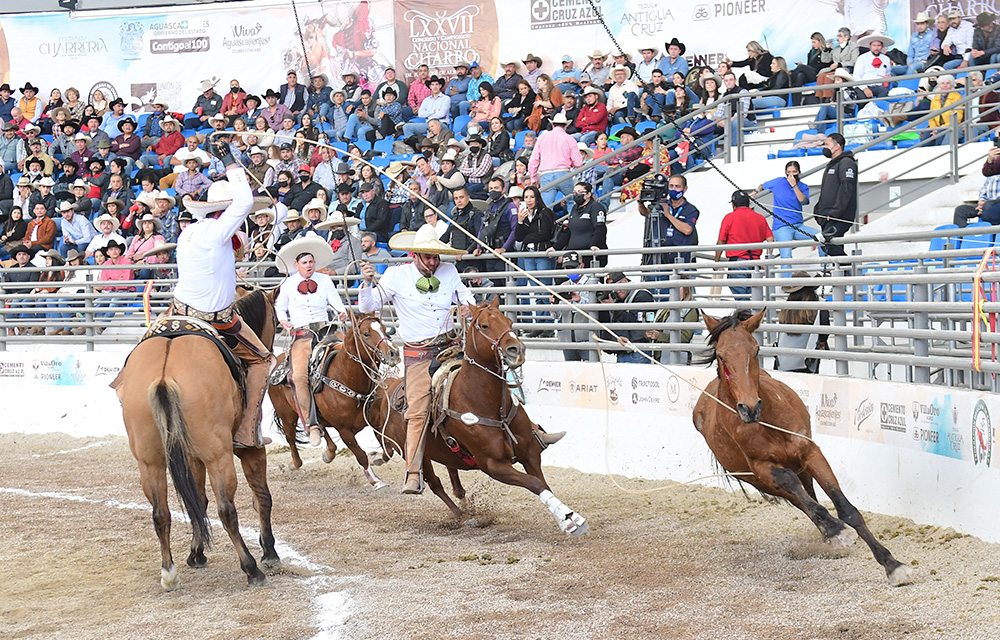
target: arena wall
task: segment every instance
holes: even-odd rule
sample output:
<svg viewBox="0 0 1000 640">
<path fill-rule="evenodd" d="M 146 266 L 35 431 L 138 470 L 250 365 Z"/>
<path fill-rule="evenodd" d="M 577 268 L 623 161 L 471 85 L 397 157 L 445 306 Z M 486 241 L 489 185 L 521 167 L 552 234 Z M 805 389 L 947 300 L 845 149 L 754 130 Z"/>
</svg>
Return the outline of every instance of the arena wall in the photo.
<svg viewBox="0 0 1000 640">
<path fill-rule="evenodd" d="M 829 459 L 847 496 L 862 509 L 911 518 L 919 523 L 950 527 L 992 542 L 1000 542 L 1000 517 L 992 496 L 1000 495 L 1000 464 L 994 451 L 1000 407 L 1000 398 L 991 394 L 930 386 L 783 373 L 779 375 L 804 399 L 812 417 L 815 438 Z M 528 362 L 524 368 L 524 389 L 531 416 L 549 430 L 568 430 L 567 438 L 544 453 L 546 465 L 571 467 L 589 473 L 614 473 L 628 490 L 650 489 L 664 480 L 683 482 L 717 473 L 709 450 L 691 422 L 691 411 L 703 387 L 715 375 L 712 369 L 683 367 L 669 371 L 648 365 L 586 364 Z M 0 406 L 0 431 L 31 433 L 63 432 L 78 437 L 125 435 L 118 399 L 108 385 L 118 373 L 124 353 L 0 353 L 0 374 L 5 390 Z M 730 486 L 723 478 L 699 480 L 703 484 Z M 374 437 L 366 437 L 361 444 L 375 449 Z"/>
</svg>

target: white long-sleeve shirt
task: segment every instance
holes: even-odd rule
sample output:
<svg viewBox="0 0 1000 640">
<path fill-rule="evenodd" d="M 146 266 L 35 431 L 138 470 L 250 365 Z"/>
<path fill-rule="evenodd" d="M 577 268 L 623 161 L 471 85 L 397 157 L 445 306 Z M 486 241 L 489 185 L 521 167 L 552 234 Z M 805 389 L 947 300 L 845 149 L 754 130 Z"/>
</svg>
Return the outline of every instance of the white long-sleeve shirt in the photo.
<svg viewBox="0 0 1000 640">
<path fill-rule="evenodd" d="M 389 267 L 375 286 L 366 284 L 360 288 L 358 302 L 360 311 L 367 313 L 380 310 L 387 301 L 392 301 L 399 319 L 399 333 L 404 342 L 412 344 L 427 340 L 451 330 L 453 326 L 451 310 L 454 304 L 475 304 L 474 296 L 460 279 L 455 264 L 441 262 L 433 275 L 441 282 L 437 292 L 422 294 L 416 289 L 416 283 L 422 276 L 413 263 Z"/>
<path fill-rule="evenodd" d="M 625 108 L 627 105 L 627 100 L 626 93 L 639 94 L 639 90 L 636 84 L 630 80 L 625 80 L 621 85 L 613 84 L 609 89 L 607 93 L 607 108 L 610 110 L 614 108 Z"/>
<path fill-rule="evenodd" d="M 242 227 L 253 204 L 253 197 L 246 175 L 241 169 L 226 172 L 232 188 L 232 202 L 217 219 L 206 218 L 190 225 L 179 235 L 177 248 L 178 282 L 174 291 L 175 298 L 199 311 L 210 313 L 226 309 L 234 302 L 236 293 L 235 256 L 231 238 Z"/>
<path fill-rule="evenodd" d="M 331 277 L 322 273 L 314 273 L 311 278 L 317 285 L 317 292 L 303 294 L 298 291 L 298 285 L 306 279 L 297 272 L 288 277 L 281 285 L 275 307 L 279 320 L 289 322 L 296 328 L 303 328 L 314 322 L 325 322 L 329 320 L 327 306 L 332 306 L 338 315 L 347 310 Z"/>
<path fill-rule="evenodd" d="M 967 48 L 971 50 L 974 36 L 974 27 L 972 23 L 963 19 L 958 27 L 953 27 L 949 26 L 947 35 L 941 44 L 952 47 L 952 54 L 965 56 Z"/>
<path fill-rule="evenodd" d="M 877 67 L 873 64 L 876 58 L 870 51 L 858 56 L 856 61 L 853 73 L 854 79 L 858 81 L 871 80 L 880 80 L 890 75 L 891 60 L 885 54 L 881 54 L 877 57 L 880 61 L 880 65 Z"/>
</svg>

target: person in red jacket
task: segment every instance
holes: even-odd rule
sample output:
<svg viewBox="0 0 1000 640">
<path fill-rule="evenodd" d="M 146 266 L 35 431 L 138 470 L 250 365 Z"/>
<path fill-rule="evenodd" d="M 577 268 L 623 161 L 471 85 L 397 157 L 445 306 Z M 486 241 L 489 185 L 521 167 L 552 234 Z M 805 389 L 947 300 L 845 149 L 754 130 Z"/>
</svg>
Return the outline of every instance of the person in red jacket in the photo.
<svg viewBox="0 0 1000 640">
<path fill-rule="evenodd" d="M 598 134 L 607 130 L 608 122 L 608 113 L 606 107 L 599 99 L 600 91 L 592 87 L 588 87 L 583 91 L 584 103 L 574 123 L 579 132 L 573 137 L 589 146 L 593 144 Z"/>
<path fill-rule="evenodd" d="M 168 159 L 184 146 L 185 139 L 180 130 L 180 122 L 170 115 L 166 115 L 162 120 L 160 124 L 163 134 L 155 145 L 147 147 L 146 152 L 139 158 L 144 167 L 168 167 Z"/>
<path fill-rule="evenodd" d="M 221 110 L 221 114 L 227 118 L 227 126 L 232 126 L 235 120 L 247 113 L 248 109 L 245 102 L 247 96 L 246 92 L 242 89 L 238 80 L 234 79 L 230 81 L 230 90 L 223 99 Z"/>
<path fill-rule="evenodd" d="M 765 218 L 750 208 L 750 196 L 744 191 L 738 190 L 733 193 L 731 200 L 734 210 L 725 216 L 721 224 L 717 244 L 745 244 L 770 242 L 774 240 L 771 230 Z M 759 259 L 762 253 L 761 249 L 740 248 L 725 252 L 728 261 L 732 263 L 739 262 L 741 266 L 727 266 L 727 279 L 750 278 L 754 269 L 751 262 Z M 729 285 L 736 299 L 750 299 L 751 287 Z M 714 261 L 719 262 L 722 256 L 722 250 L 717 250 Z"/>
</svg>

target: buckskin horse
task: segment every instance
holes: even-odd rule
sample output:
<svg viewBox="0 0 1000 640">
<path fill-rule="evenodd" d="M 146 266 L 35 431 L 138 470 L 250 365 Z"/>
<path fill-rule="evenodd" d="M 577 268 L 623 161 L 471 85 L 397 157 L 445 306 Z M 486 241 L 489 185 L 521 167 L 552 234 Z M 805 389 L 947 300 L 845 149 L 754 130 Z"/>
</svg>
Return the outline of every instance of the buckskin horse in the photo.
<svg viewBox="0 0 1000 640">
<path fill-rule="evenodd" d="M 364 413 L 366 403 L 378 384 L 380 365 L 396 366 L 399 362 L 399 351 L 388 337 L 385 325 L 374 314 L 354 314 L 356 325 L 348 329 L 335 355 L 329 359 L 319 381 L 323 386 L 314 396 L 318 416 L 320 417 L 327 446 L 323 454 L 323 462 L 330 462 L 337 450 L 327 431 L 327 425 L 335 428 L 362 468 L 369 483 L 377 488 L 386 486 L 371 468 L 368 455 L 356 441 L 356 434 L 367 425 Z M 277 417 L 288 442 L 292 459 L 292 468 L 297 469 L 302 465 L 296 442 L 298 416 L 290 384 L 270 385 L 268 392 Z"/>
<path fill-rule="evenodd" d="M 718 375 L 707 387 L 693 410 L 694 424 L 723 468 L 763 493 L 783 498 L 805 513 L 832 547 L 843 548 L 851 546 L 860 535 L 884 569 L 890 585 L 897 586 L 911 582 L 911 569 L 895 559 L 869 530 L 862 515 L 845 497 L 831 468 L 817 444 L 812 440 L 809 413 L 803 402 L 791 388 L 759 369 L 757 343 L 752 334 L 761 325 L 764 310 L 750 317 L 736 313 L 719 321 L 703 314 L 714 350 L 706 360 L 716 362 Z M 828 510 L 817 502 L 813 482 L 814 478 L 832 501 L 840 518 L 834 518 Z M 763 421 L 788 432 L 764 426 Z"/>
<path fill-rule="evenodd" d="M 473 315 L 465 330 L 464 359 L 450 386 L 448 405 L 443 416 L 441 407 L 432 407 L 428 418 L 434 426 L 429 429 L 423 463 L 424 478 L 430 488 L 459 519 L 464 513 L 449 497 L 433 471 L 431 461 L 437 462 L 449 469 L 457 497 L 465 495 L 454 471 L 477 469 L 505 484 L 523 487 L 539 496 L 563 531 L 572 535 L 581 535 L 589 529 L 585 518 L 565 505 L 551 492 L 541 469 L 541 445 L 534 432 L 535 426 L 522 406 L 514 401 L 504 375 L 504 367 L 516 368 L 524 364 L 525 346 L 512 330 L 512 321 L 499 311 L 499 300 L 495 296 L 491 302 L 469 307 Z M 373 402 L 372 421 L 382 441 L 385 460 L 405 445 L 406 429 L 402 414 L 390 407 L 390 397 L 403 380 L 395 379 Z M 525 472 L 514 469 L 515 462 L 521 462 Z"/>
<path fill-rule="evenodd" d="M 267 582 L 240 534 L 234 499 L 237 481 L 233 458 L 233 435 L 242 418 L 242 394 L 223 356 L 206 335 L 180 335 L 175 337 L 153 336 L 142 341 L 134 348 L 113 385 L 120 400 L 131 450 L 138 463 L 142 488 L 153 509 L 153 520 L 161 551 L 161 586 L 168 591 L 180 587 L 179 573 L 173 562 L 169 540 L 171 517 L 167 499 L 166 471 L 168 466 L 174 486 L 192 523 L 193 537 L 187 563 L 192 569 L 206 566 L 204 551 L 210 542 L 205 483 L 207 471 L 217 503 L 219 516 L 236 549 L 240 564 L 251 586 Z M 260 519 L 260 542 L 263 552 L 261 563 L 266 568 L 277 567 L 280 561 L 276 551 L 270 516 L 272 501 L 266 478 L 266 451 L 262 448 L 236 449 Z M 237 312 L 270 350 L 273 344 L 276 326 L 273 305 L 275 293 L 254 292 L 241 297 L 236 303 Z"/>
</svg>

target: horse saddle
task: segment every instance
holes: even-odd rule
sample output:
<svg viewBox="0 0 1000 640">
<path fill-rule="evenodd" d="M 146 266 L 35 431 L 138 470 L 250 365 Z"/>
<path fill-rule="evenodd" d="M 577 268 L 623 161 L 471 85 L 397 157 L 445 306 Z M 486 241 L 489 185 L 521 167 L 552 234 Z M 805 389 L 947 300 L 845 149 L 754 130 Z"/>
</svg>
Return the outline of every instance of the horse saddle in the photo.
<svg viewBox="0 0 1000 640">
<path fill-rule="evenodd" d="M 436 399 L 443 398 L 448 394 L 442 393 L 442 389 L 450 388 L 450 384 L 461 365 L 463 360 L 463 351 L 459 344 L 446 349 L 439 353 L 429 367 L 431 378 L 432 415 L 436 412 L 432 409 L 437 405 Z M 390 409 L 399 413 L 405 413 L 407 406 L 404 377 L 403 382 L 395 388 L 391 396 L 389 402 Z"/>
<path fill-rule="evenodd" d="M 139 342 L 155 337 L 174 338 L 187 335 L 199 335 L 211 341 L 220 352 L 241 392 L 245 394 L 245 368 L 241 359 L 233 352 L 232 348 L 223 337 L 210 323 L 187 316 L 178 316 L 174 315 L 161 318 L 155 321 L 147 330 Z"/>
<path fill-rule="evenodd" d="M 315 339 L 309 362 L 309 375 L 313 393 L 319 393 L 323 384 L 321 379 L 332 360 L 343 346 L 342 335 L 333 331 L 321 331 Z M 290 358 L 286 357 L 279 361 L 269 378 L 269 385 L 289 385 Z M 333 323 L 327 327 L 334 327 Z"/>
</svg>

